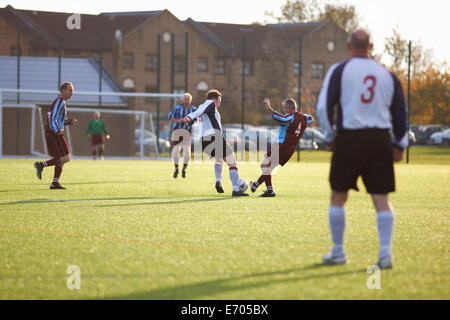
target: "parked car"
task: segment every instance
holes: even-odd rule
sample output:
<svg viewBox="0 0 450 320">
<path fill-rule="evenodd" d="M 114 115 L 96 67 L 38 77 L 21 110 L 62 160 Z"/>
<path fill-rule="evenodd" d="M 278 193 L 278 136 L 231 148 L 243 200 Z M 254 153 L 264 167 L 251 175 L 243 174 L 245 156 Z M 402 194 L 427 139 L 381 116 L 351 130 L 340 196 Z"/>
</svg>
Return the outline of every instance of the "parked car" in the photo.
<svg viewBox="0 0 450 320">
<path fill-rule="evenodd" d="M 223 124 L 222 127 L 223 130 L 230 129 L 242 129 L 242 124 Z M 254 126 L 246 124 L 244 124 L 244 131 L 247 131 L 249 129 L 254 127 Z"/>
<path fill-rule="evenodd" d="M 243 132 L 245 132 L 240 128 L 231 128 L 227 127 L 229 128 L 223 128 L 223 133 L 226 140 L 233 148 L 233 149 L 237 150 L 241 150 L 244 146 L 245 150 L 249 150 L 249 148 L 250 142 L 245 140 Z"/>
<path fill-rule="evenodd" d="M 325 143 L 324 139 L 324 135 L 321 131 L 316 128 L 306 128 L 304 133 L 302 137 L 302 139 L 309 140 L 311 140 L 315 142 L 317 146 L 317 149 L 321 150 L 325 150 L 326 143 Z"/>
<path fill-rule="evenodd" d="M 436 132 L 431 135 L 428 141 L 429 141 L 429 144 L 448 144 L 448 141 L 450 141 L 450 129 L 448 129 L 442 132 Z"/>
<path fill-rule="evenodd" d="M 156 134 L 147 130 L 143 130 L 143 138 L 144 152 L 148 152 L 156 149 Z M 159 150 L 160 152 L 164 152 L 170 150 L 170 141 L 160 137 L 159 140 Z M 135 142 L 136 150 L 139 151 L 142 137 L 142 130 L 140 129 L 135 129 Z"/>
<path fill-rule="evenodd" d="M 246 144 L 248 143 L 250 149 L 258 151 L 263 148 L 267 149 L 272 143 L 277 141 L 278 137 L 278 129 L 273 128 L 261 127 L 252 127 L 245 132 L 245 136 Z"/>
<path fill-rule="evenodd" d="M 317 142 L 311 139 L 305 139 L 302 137 L 299 141 L 298 145 L 297 146 L 297 150 L 318 150 L 319 148 Z"/>
<path fill-rule="evenodd" d="M 418 131 L 418 135 L 415 136 L 417 144 L 427 144 L 430 137 L 433 133 L 446 131 L 447 127 L 439 125 L 423 125 L 425 126 L 420 126 Z"/>
</svg>

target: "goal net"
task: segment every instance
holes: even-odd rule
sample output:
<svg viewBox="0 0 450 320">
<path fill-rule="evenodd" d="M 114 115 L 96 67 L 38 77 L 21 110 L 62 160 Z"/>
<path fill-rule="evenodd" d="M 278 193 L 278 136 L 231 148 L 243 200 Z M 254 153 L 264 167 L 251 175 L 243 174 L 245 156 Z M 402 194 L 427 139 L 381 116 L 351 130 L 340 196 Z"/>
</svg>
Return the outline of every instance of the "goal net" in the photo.
<svg viewBox="0 0 450 320">
<path fill-rule="evenodd" d="M 115 158 L 136 159 L 170 157 L 170 131 L 171 127 L 167 116 L 173 106 L 179 102 L 184 94 L 178 94 L 90 92 L 75 92 L 67 104 L 67 110 L 66 119 L 77 118 L 77 124 L 72 126 L 65 126 L 65 136 L 70 148 L 72 158 L 88 158 L 92 156 L 92 144 L 89 138 L 87 129 L 90 121 L 94 119 L 94 114 L 99 112 L 111 139 L 105 140 L 105 158 Z M 47 157 L 44 131 L 47 113 L 53 101 L 58 95 L 56 91 L 0 89 L 0 157 L 9 156 Z"/>
</svg>

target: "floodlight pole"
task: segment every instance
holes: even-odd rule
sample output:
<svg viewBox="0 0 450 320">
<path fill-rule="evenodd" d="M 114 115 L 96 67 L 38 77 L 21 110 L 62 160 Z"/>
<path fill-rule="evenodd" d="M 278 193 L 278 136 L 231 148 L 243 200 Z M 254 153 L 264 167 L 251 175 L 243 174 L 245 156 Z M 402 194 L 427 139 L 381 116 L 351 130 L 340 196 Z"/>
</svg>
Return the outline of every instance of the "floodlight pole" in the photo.
<svg viewBox="0 0 450 320">
<path fill-rule="evenodd" d="M 297 100 L 298 106 L 300 110 L 301 104 L 301 87 L 302 67 L 302 36 L 299 36 L 298 43 L 298 86 L 297 91 L 298 89 Z"/>
<path fill-rule="evenodd" d="M 188 32 L 185 32 L 185 92 L 188 92 L 188 39 L 189 35 Z"/>
<path fill-rule="evenodd" d="M 156 89 L 157 93 L 160 93 L 160 83 L 161 63 L 161 36 L 159 33 L 157 36 L 157 87 Z M 156 129 L 156 135 L 157 139 L 156 148 L 159 154 L 159 146 L 160 124 L 160 100 L 158 97 L 156 106 L 157 110 Z"/>
<path fill-rule="evenodd" d="M 61 62 L 62 50 L 62 46 L 61 41 L 62 41 L 61 37 L 61 33 L 59 34 L 58 43 L 58 79 L 57 88 L 58 92 L 61 84 Z"/>
<path fill-rule="evenodd" d="M 4 92 L 0 91 L 0 158 L 4 157 L 3 156 L 2 150 L 3 132 L 3 124 L 2 120 L 3 110 L 3 93 Z"/>
<path fill-rule="evenodd" d="M 174 33 L 171 33 L 171 66 L 170 85 L 170 93 L 174 93 L 175 72 L 175 38 Z M 174 103 L 174 99 L 171 99 L 171 108 L 172 108 L 175 102 Z"/>
<path fill-rule="evenodd" d="M 99 56 L 99 92 L 102 92 L 102 75 L 103 71 L 102 58 L 102 49 L 103 51 L 102 44 L 102 39 L 103 41 L 102 33 L 99 33 L 98 38 Z M 101 108 L 102 104 L 102 97 L 100 94 L 99 99 L 99 105 Z"/>
<path fill-rule="evenodd" d="M 301 87 L 302 67 L 302 36 L 299 36 L 298 41 L 298 84 L 297 91 L 298 91 L 297 96 L 297 100 L 299 111 L 301 107 Z M 297 150 L 297 162 L 301 161 L 300 160 L 300 144 Z"/>
<path fill-rule="evenodd" d="M 19 91 L 20 87 L 20 63 L 21 54 L 20 35 L 20 30 L 17 30 L 17 88 Z M 20 102 L 20 95 L 21 94 L 17 93 L 17 104 L 21 103 Z"/>
<path fill-rule="evenodd" d="M 410 118 L 410 79 L 411 59 L 411 41 L 409 41 L 408 46 L 408 76 L 407 95 L 408 99 L 407 108 L 407 114 L 408 112 L 407 119 L 407 135 L 408 143 L 406 153 L 406 162 L 408 165 L 409 161 L 409 138 Z"/>
<path fill-rule="evenodd" d="M 246 160 L 245 159 L 245 138 L 244 134 L 245 130 L 244 131 L 245 113 L 245 74 L 246 52 L 246 35 L 247 34 L 243 33 L 242 40 L 242 77 L 241 98 L 241 126 L 243 134 L 243 138 L 242 143 L 244 143 L 244 146 L 242 154 L 242 161 Z"/>
</svg>

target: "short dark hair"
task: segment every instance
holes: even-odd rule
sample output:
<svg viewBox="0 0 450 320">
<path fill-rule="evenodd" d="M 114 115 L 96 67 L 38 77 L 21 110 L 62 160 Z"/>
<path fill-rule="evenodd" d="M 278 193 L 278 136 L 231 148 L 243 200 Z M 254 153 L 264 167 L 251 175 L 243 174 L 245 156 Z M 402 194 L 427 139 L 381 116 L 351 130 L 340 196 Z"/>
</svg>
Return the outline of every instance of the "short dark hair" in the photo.
<svg viewBox="0 0 450 320">
<path fill-rule="evenodd" d="M 68 81 L 65 82 L 61 84 L 59 90 L 60 88 L 60 93 L 62 90 L 66 90 L 69 86 L 69 85 L 73 86 L 74 85 L 70 82 L 66 82 Z"/>
<path fill-rule="evenodd" d="M 358 38 L 355 34 L 356 33 L 352 33 L 350 36 L 349 42 L 351 42 L 351 45 L 356 49 L 368 49 L 371 41 L 370 42 L 370 38 L 369 34 L 367 37 L 362 38 Z"/>
<path fill-rule="evenodd" d="M 291 98 L 286 98 L 288 99 L 283 100 L 283 104 L 287 107 L 288 107 L 294 110 L 297 110 L 297 105 L 295 100 Z"/>
<path fill-rule="evenodd" d="M 213 99 L 217 99 L 223 95 L 217 90 L 215 89 L 211 89 L 213 90 L 209 90 L 206 94 L 206 98 L 209 100 Z"/>
</svg>

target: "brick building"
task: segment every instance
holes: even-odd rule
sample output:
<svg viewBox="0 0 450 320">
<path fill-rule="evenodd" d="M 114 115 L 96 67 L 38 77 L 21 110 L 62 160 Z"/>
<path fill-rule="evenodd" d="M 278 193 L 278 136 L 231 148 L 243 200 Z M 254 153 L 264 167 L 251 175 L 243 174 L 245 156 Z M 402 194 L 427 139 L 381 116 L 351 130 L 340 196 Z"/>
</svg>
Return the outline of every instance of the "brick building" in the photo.
<svg viewBox="0 0 450 320">
<path fill-rule="evenodd" d="M 349 57 L 345 45 L 348 34 L 331 21 L 293 24 L 245 25 L 195 21 L 191 19 L 181 21 L 167 10 L 142 12 L 104 13 L 97 15 L 81 14 L 80 29 L 69 30 L 65 23 L 71 14 L 16 9 L 9 5 L 0 9 L 0 55 L 17 55 L 18 30 L 20 34 L 21 55 L 57 57 L 60 42 L 62 57 L 92 57 L 98 60 L 99 46 L 99 34 L 101 34 L 102 62 L 108 73 L 122 85 L 122 89 L 140 92 L 157 92 L 157 39 L 160 34 L 160 92 L 184 92 L 187 79 L 187 90 L 193 94 L 195 104 L 203 100 L 206 89 L 216 88 L 224 92 L 223 105 L 232 112 L 223 112 L 224 122 L 241 122 L 241 103 L 243 38 L 245 34 L 245 100 L 246 122 L 255 124 L 262 121 L 261 102 L 264 96 L 273 97 L 278 104 L 282 97 L 290 96 L 296 98 L 299 60 L 299 37 L 302 36 L 301 74 L 302 106 L 312 112 L 326 71 L 335 62 Z M 137 108 L 152 111 L 156 110 L 154 102 L 148 99 L 136 99 Z M 172 103 L 166 102 L 161 108 L 162 113 L 168 113 Z M 188 54 L 185 58 L 186 44 Z"/>
</svg>

